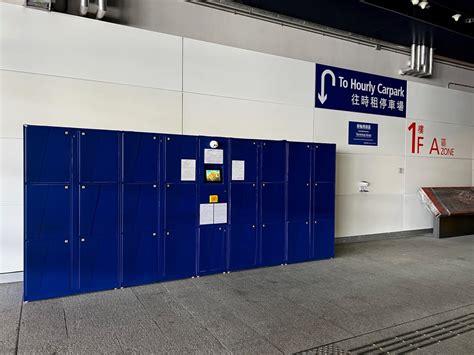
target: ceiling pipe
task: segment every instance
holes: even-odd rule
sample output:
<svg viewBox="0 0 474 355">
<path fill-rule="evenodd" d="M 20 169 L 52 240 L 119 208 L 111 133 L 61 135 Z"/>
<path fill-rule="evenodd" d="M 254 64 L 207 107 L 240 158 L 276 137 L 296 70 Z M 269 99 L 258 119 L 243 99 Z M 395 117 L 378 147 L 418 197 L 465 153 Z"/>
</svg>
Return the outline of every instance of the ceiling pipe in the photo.
<svg viewBox="0 0 474 355">
<path fill-rule="evenodd" d="M 411 49 L 411 57 L 408 63 L 408 67 L 400 70 L 399 73 L 401 75 L 409 75 L 417 77 L 430 77 L 433 72 L 433 66 L 434 48 L 430 47 L 429 48 L 424 45 L 420 45 L 412 44 Z"/>
<path fill-rule="evenodd" d="M 79 12 L 81 16 L 86 16 L 88 12 L 89 6 L 89 0 L 81 0 L 80 3 L 80 5 Z"/>
<path fill-rule="evenodd" d="M 96 17 L 98 19 L 102 19 L 105 15 L 107 11 L 107 0 L 97 0 L 97 5 L 98 7 Z"/>
<path fill-rule="evenodd" d="M 427 47 L 426 59 L 426 63 L 424 67 L 424 69 L 422 73 L 420 73 L 419 77 L 428 77 L 432 76 L 433 70 L 433 58 L 434 48 L 432 47 L 428 48 Z"/>
<path fill-rule="evenodd" d="M 415 70 L 416 52 L 416 44 L 412 44 L 411 47 L 411 57 L 409 61 L 408 62 L 408 67 L 404 69 L 401 69 L 399 72 L 400 75 L 408 75 L 412 74 Z"/>
</svg>

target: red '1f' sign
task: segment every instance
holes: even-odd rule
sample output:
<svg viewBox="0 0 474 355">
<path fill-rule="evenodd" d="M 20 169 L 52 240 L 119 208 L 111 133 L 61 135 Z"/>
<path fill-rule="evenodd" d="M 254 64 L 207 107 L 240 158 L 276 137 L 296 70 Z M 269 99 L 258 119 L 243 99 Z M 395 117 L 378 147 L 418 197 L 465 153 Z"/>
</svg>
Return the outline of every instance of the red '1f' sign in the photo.
<svg viewBox="0 0 474 355">
<path fill-rule="evenodd" d="M 420 154 L 424 145 L 424 125 L 418 124 L 417 126 L 416 122 L 413 122 L 407 127 L 411 134 L 411 154 Z M 454 156 L 455 154 L 455 149 L 447 146 L 447 142 L 446 138 L 438 138 L 434 137 L 432 141 L 430 146 L 429 155 Z"/>
</svg>

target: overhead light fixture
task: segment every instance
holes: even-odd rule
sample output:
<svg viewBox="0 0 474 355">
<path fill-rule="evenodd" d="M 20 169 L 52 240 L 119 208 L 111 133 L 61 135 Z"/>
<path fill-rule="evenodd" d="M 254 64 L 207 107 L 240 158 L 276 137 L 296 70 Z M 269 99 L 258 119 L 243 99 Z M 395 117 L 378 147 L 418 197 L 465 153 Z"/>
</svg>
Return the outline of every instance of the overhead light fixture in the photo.
<svg viewBox="0 0 474 355">
<path fill-rule="evenodd" d="M 424 0 L 420 2 L 419 5 L 423 10 L 426 9 L 430 8 L 429 7 L 429 2 Z"/>
<path fill-rule="evenodd" d="M 470 24 L 474 23 L 474 17 L 470 17 L 465 19 L 464 18 L 464 22 L 468 24 Z"/>
<path fill-rule="evenodd" d="M 419 4 L 420 0 L 411 0 L 411 3 L 415 6 L 417 6 Z"/>
<path fill-rule="evenodd" d="M 456 22 L 459 21 L 460 17 L 461 19 L 461 14 L 457 13 L 458 14 L 454 14 L 452 17 Z"/>
</svg>

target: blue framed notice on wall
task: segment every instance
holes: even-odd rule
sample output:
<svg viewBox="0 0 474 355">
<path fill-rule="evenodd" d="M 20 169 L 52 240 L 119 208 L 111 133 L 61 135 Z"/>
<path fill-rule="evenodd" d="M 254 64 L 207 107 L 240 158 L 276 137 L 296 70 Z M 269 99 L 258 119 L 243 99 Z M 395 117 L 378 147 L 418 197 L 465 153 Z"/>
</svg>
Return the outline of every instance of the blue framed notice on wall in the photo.
<svg viewBox="0 0 474 355">
<path fill-rule="evenodd" d="M 378 124 L 373 123 L 349 121 L 348 136 L 348 145 L 355 145 L 378 146 Z"/>
</svg>

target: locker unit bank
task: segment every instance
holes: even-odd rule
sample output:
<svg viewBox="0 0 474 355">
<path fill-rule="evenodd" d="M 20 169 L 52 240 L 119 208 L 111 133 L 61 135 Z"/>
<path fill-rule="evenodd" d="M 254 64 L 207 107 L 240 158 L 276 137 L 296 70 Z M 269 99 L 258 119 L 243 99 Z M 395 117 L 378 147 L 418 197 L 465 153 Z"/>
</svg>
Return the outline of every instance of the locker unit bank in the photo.
<svg viewBox="0 0 474 355">
<path fill-rule="evenodd" d="M 330 258 L 334 256 L 335 144 L 326 144 L 144 133 L 34 126 L 24 126 L 25 230 L 25 301 L 110 289 L 235 270 Z"/>
</svg>

